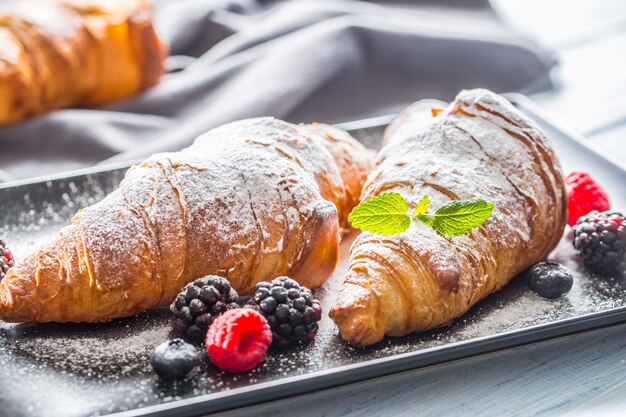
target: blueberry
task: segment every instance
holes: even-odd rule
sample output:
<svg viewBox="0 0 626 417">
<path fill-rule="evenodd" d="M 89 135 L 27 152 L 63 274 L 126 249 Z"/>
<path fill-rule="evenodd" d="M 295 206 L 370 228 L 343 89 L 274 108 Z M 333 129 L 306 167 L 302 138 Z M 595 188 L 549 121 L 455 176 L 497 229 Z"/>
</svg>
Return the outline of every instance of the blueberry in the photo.
<svg viewBox="0 0 626 417">
<path fill-rule="evenodd" d="M 552 299 L 558 298 L 569 291 L 573 283 L 573 277 L 570 271 L 561 264 L 552 262 L 540 262 L 531 267 L 527 273 L 528 281 L 528 285 L 531 290 L 542 297 Z"/>
<path fill-rule="evenodd" d="M 180 339 L 174 339 L 165 342 L 157 346 L 153 352 L 151 364 L 154 370 L 161 378 L 168 380 L 176 380 L 184 378 L 192 369 L 200 363 L 200 356 L 198 350 L 193 346 Z"/>
</svg>

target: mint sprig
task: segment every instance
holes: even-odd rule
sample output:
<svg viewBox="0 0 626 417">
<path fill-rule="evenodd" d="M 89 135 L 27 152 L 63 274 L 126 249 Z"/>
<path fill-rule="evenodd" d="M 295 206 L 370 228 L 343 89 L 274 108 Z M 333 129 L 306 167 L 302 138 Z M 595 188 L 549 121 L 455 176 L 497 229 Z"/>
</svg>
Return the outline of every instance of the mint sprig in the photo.
<svg viewBox="0 0 626 417">
<path fill-rule="evenodd" d="M 457 200 L 452 201 L 440 207 L 432 214 L 427 213 L 431 202 L 428 196 L 424 196 L 418 203 L 413 213 L 408 213 L 408 205 L 406 201 L 400 194 L 391 192 L 379 195 L 362 202 L 352 210 L 348 218 L 353 227 L 376 234 L 393 235 L 406 231 L 410 226 L 412 220 L 418 220 L 434 228 L 442 234 L 449 236 L 456 236 L 464 234 L 483 223 L 490 217 L 495 205 L 483 199 Z"/>
</svg>

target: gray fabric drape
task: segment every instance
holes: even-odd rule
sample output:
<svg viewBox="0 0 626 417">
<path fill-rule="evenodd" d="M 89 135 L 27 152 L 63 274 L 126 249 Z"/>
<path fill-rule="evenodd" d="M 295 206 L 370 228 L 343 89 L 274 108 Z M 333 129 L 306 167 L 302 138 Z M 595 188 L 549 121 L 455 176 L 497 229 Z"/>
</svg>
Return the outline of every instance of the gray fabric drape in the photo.
<svg viewBox="0 0 626 417">
<path fill-rule="evenodd" d="M 344 0 L 308 0 L 279 2 L 244 0 L 161 0 L 155 2 L 155 23 L 160 36 L 170 46 L 169 70 L 159 85 L 140 95 L 104 109 L 68 109 L 56 111 L 0 130 L 0 181 L 35 176 L 93 165 L 103 161 L 135 159 L 159 151 L 176 150 L 188 145 L 197 135 L 221 123 L 248 117 L 270 115 L 296 122 L 319 121 L 333 123 L 397 112 L 410 102 L 426 97 L 450 99 L 462 88 L 485 87 L 501 92 L 512 91 L 530 92 L 549 87 L 548 71 L 554 63 L 550 55 L 532 42 L 504 27 L 485 1 L 408 2 L 374 3 Z"/>
</svg>

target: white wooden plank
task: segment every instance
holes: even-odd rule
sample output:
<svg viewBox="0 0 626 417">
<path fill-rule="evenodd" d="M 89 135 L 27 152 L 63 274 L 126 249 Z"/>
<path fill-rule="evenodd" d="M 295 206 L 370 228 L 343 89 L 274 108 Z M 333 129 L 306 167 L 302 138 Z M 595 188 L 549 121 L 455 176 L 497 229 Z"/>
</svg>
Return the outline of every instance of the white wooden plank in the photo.
<svg viewBox="0 0 626 417">
<path fill-rule="evenodd" d="M 598 416 L 607 417 L 622 417 L 625 415 L 624 404 L 626 397 L 626 381 L 622 381 L 621 383 L 618 382 L 616 386 L 590 400 L 571 410 L 567 414 L 568 417 Z"/>
</svg>

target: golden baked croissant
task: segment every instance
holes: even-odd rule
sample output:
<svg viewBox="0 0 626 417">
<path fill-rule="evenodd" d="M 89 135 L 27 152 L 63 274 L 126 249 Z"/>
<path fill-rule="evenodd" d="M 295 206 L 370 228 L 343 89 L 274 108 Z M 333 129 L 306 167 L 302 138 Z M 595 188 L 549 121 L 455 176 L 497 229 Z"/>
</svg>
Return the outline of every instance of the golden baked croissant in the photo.
<svg viewBox="0 0 626 417">
<path fill-rule="evenodd" d="M 157 83 L 163 69 L 165 51 L 152 26 L 148 0 L 23 0 L 18 2 L 6 13 L 0 16 L 0 121 L 0 125 L 12 123 L 42 112 L 69 106 L 98 106 L 122 99 Z"/>
<path fill-rule="evenodd" d="M 234 122 L 214 129 L 199 137 L 192 146 L 179 152 L 157 154 L 129 170 L 119 188 L 99 203 L 78 212 L 57 237 L 11 269 L 0 283 L 0 318 L 8 321 L 67 322 L 94 322 L 132 315 L 151 307 L 170 303 L 185 284 L 204 275 L 217 274 L 226 277 L 237 292 L 250 294 L 257 282 L 287 274 L 308 287 L 320 286 L 333 271 L 338 260 L 339 228 L 350 211 L 370 169 L 367 150 L 346 133 L 326 125 L 296 126 L 270 117 Z M 343 157 L 348 151 L 353 158 Z"/>
<path fill-rule="evenodd" d="M 345 341 L 357 345 L 369 345 L 381 341 L 385 335 L 398 336 L 443 326 L 465 313 L 479 300 L 502 287 L 514 276 L 546 256 L 559 242 L 566 222 L 567 198 L 558 161 L 545 136 L 535 124 L 503 98 L 489 91 L 479 89 L 461 92 L 445 110 L 431 109 L 424 103 L 413 105 L 390 126 L 384 138 L 388 145 L 380 152 L 377 164 L 363 188 L 362 200 L 387 192 L 401 193 L 413 210 L 425 194 L 435 209 L 454 199 L 484 198 L 496 205 L 492 215 L 485 223 L 463 236 L 447 237 L 421 222 L 414 222 L 405 233 L 392 236 L 380 236 L 363 232 L 351 246 L 349 270 L 330 314 Z"/>
</svg>

